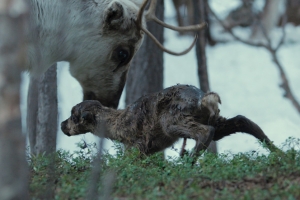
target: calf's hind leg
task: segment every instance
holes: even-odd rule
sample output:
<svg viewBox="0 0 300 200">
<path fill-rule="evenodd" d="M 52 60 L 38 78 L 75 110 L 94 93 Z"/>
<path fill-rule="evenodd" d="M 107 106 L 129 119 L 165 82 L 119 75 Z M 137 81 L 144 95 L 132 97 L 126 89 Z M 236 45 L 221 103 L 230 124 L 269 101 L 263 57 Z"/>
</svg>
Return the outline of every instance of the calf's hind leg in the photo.
<svg viewBox="0 0 300 200">
<path fill-rule="evenodd" d="M 213 139 L 214 141 L 218 141 L 224 137 L 228 136 L 237 132 L 243 132 L 251 135 L 258 139 L 262 142 L 265 142 L 270 151 L 280 151 L 271 141 L 257 124 L 253 122 L 249 119 L 244 116 L 240 115 L 237 116 L 229 119 L 222 117 L 218 117 L 215 127 L 216 130 Z"/>
<path fill-rule="evenodd" d="M 190 138 L 195 140 L 196 142 L 193 152 L 191 155 L 192 157 L 197 158 L 199 155 L 201 151 L 206 150 L 212 140 L 213 139 L 215 130 L 212 126 L 206 125 L 201 124 L 194 121 L 184 120 L 182 120 L 176 124 L 172 124 L 172 122 L 168 123 L 164 121 L 162 124 L 163 131 L 169 136 L 171 137 Z"/>
</svg>

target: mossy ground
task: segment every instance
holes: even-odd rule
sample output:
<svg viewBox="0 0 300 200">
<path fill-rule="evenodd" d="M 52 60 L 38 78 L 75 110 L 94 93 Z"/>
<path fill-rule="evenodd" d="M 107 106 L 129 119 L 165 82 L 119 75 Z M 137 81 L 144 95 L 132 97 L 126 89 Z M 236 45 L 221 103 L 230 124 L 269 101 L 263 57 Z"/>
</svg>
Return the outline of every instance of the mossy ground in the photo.
<svg viewBox="0 0 300 200">
<path fill-rule="evenodd" d="M 97 166 L 101 169 L 98 186 L 99 193 L 103 195 L 107 177 L 115 177 L 113 180 L 111 197 L 114 199 L 300 199 L 300 151 L 294 149 L 299 149 L 300 145 L 300 140 L 289 138 L 283 146 L 286 149 L 284 154 L 277 152 L 266 155 L 260 155 L 256 152 L 234 154 L 216 154 L 204 153 L 199 159 L 197 164 L 192 166 L 190 157 L 162 159 L 161 154 L 155 154 L 149 157 L 141 157 L 137 150 L 133 150 L 124 154 L 121 145 L 117 144 L 115 146 L 117 151 L 116 155 L 111 155 L 107 153 L 103 153 L 101 165 Z M 57 151 L 55 155 L 49 156 L 41 155 L 29 158 L 30 168 L 30 192 L 32 199 L 40 199 L 48 188 L 54 190 L 54 199 L 86 199 L 87 190 L 89 186 L 94 157 L 93 152 L 97 145 L 79 144 L 80 148 L 78 152 L 72 153 L 61 151 Z"/>
</svg>

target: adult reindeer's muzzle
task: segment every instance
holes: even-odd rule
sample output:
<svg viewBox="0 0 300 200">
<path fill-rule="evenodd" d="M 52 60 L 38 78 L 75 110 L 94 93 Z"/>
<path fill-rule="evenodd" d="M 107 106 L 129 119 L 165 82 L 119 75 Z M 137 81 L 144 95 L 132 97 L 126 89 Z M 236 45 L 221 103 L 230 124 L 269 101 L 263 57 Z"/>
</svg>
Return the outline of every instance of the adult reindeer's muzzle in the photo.
<svg viewBox="0 0 300 200">
<path fill-rule="evenodd" d="M 113 94 L 113 91 L 110 95 L 104 96 L 99 96 L 97 97 L 95 93 L 91 91 L 85 92 L 84 91 L 84 95 L 83 99 L 84 101 L 89 100 L 95 100 L 99 101 L 102 105 L 113 108 L 117 108 L 118 106 L 122 91 L 124 86 L 123 87 L 119 86 L 121 87 Z"/>
</svg>

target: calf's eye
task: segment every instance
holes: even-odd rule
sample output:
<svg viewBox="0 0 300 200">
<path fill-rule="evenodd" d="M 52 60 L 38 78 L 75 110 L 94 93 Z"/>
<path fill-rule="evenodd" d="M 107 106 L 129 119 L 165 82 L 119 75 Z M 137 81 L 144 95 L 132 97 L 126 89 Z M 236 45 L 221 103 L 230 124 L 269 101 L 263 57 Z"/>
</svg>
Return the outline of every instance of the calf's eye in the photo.
<svg viewBox="0 0 300 200">
<path fill-rule="evenodd" d="M 78 122 L 78 120 L 76 116 L 72 115 L 71 118 L 71 119 L 76 125 Z"/>
</svg>

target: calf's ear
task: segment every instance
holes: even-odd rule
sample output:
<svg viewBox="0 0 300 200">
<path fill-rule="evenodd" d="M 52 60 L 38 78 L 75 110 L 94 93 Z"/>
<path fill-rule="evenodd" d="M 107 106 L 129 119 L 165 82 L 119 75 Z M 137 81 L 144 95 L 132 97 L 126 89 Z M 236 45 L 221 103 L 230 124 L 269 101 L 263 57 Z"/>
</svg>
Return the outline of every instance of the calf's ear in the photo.
<svg viewBox="0 0 300 200">
<path fill-rule="evenodd" d="M 93 123 L 95 120 L 95 116 L 90 112 L 86 112 L 86 111 L 82 113 L 81 116 L 82 119 L 89 123 Z"/>
</svg>

